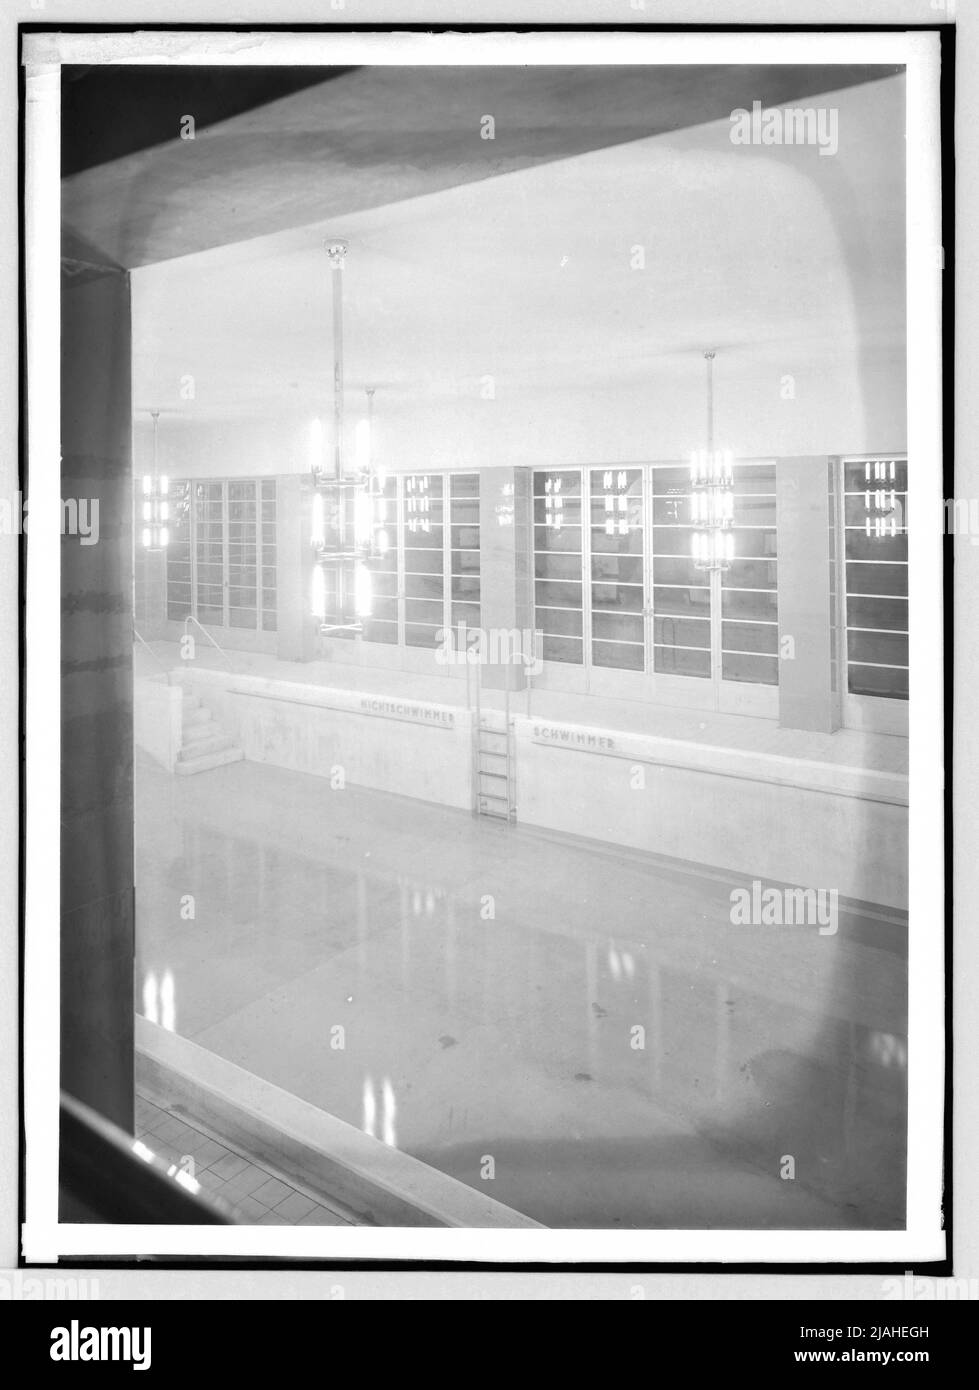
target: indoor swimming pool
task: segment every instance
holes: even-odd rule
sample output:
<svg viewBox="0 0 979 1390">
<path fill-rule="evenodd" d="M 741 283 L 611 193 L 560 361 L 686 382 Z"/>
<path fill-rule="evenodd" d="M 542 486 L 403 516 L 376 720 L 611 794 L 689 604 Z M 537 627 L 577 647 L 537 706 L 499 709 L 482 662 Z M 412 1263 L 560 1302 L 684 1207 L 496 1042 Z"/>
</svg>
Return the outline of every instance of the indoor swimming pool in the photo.
<svg viewBox="0 0 979 1390">
<path fill-rule="evenodd" d="M 462 811 L 353 787 L 333 791 L 328 779 L 241 760 L 196 778 L 175 778 L 138 757 L 136 829 L 136 1008 L 151 1020 L 548 1226 L 620 1228 L 899 1228 L 904 1220 L 906 1077 L 906 920 L 891 910 L 839 906 L 839 929 L 732 923 L 732 891 L 752 886 L 750 876 L 680 864 L 615 846 L 475 818 Z"/>
</svg>

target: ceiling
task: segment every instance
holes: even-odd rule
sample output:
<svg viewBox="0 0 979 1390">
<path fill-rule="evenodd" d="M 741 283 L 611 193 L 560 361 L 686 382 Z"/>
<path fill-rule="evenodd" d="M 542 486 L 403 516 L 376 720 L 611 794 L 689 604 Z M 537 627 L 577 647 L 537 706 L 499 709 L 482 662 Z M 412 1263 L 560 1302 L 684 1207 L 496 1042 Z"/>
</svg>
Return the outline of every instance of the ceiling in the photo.
<svg viewBox="0 0 979 1390">
<path fill-rule="evenodd" d="M 66 85 L 63 209 L 66 254 L 75 259 L 131 268 L 350 214 L 719 119 L 757 99 L 767 106 L 797 100 L 830 87 L 838 90 L 895 72 L 893 66 L 745 66 L 364 67 L 352 69 L 286 69 L 165 67 L 69 69 Z M 178 139 L 180 116 L 195 115 L 195 140 Z M 494 116 L 494 140 L 480 138 L 483 116 Z"/>
<path fill-rule="evenodd" d="M 486 414 L 486 379 L 490 377 L 498 416 L 519 398 L 525 420 L 539 406 L 556 427 L 598 392 L 631 393 L 637 403 L 658 392 L 661 413 L 687 384 L 702 392 L 702 369 L 690 370 L 706 346 L 718 348 L 718 387 L 736 393 L 763 371 L 839 375 L 838 395 L 861 390 L 860 372 L 878 356 L 903 371 L 904 277 L 904 80 L 894 77 L 825 96 L 839 110 L 839 153 L 825 158 L 814 148 L 732 146 L 728 119 L 577 155 L 305 225 L 144 269 L 134 275 L 134 401 L 175 412 L 177 426 L 232 420 L 263 422 L 328 413 L 331 372 L 330 275 L 322 239 L 343 234 L 351 243 L 344 279 L 346 380 L 351 393 L 376 385 L 378 408 L 430 416 L 432 440 L 453 413 Z M 181 400 L 180 381 L 193 376 L 194 400 Z M 634 269 L 636 246 L 644 248 L 645 268 Z"/>
</svg>

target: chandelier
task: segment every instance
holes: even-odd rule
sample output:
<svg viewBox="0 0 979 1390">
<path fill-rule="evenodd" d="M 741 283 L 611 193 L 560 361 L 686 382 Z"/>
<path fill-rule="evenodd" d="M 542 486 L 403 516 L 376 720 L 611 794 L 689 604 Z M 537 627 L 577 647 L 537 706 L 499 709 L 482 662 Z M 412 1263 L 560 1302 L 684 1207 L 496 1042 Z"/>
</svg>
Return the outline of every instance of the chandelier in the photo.
<svg viewBox="0 0 979 1390">
<path fill-rule="evenodd" d="M 143 548 L 149 551 L 165 550 L 169 541 L 169 526 L 170 510 L 168 477 L 159 475 L 158 456 L 158 443 L 159 409 L 152 409 L 150 413 L 153 423 L 152 471 L 142 476 L 141 505 L 141 539 Z"/>
<path fill-rule="evenodd" d="M 730 450 L 715 450 L 713 438 L 713 363 L 716 352 L 709 350 L 703 353 L 707 364 L 707 448 L 692 452 L 690 468 L 692 532 L 691 551 L 696 570 L 725 572 L 729 569 L 734 556 L 733 515 L 733 459 Z"/>
<path fill-rule="evenodd" d="M 373 454 L 373 388 L 367 388 L 367 415 L 358 424 L 355 435 L 355 457 L 350 467 L 344 455 L 343 311 L 342 280 L 348 243 L 332 238 L 324 244 L 331 266 L 334 360 L 333 385 L 333 456 L 328 465 L 324 458 L 322 424 L 314 419 L 310 431 L 311 465 L 314 486 L 311 539 L 314 556 L 311 607 L 321 633 L 362 632 L 364 619 L 372 615 L 373 583 L 370 562 L 386 553 L 390 545 L 386 525 L 383 473 L 375 465 Z"/>
</svg>

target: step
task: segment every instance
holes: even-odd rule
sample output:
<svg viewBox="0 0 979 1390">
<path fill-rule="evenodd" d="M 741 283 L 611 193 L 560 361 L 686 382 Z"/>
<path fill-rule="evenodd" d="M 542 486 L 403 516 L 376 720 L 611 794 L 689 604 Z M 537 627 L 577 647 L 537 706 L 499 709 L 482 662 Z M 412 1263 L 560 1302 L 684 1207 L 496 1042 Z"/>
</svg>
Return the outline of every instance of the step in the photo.
<svg viewBox="0 0 979 1390">
<path fill-rule="evenodd" d="M 232 746 L 232 738 L 225 733 L 218 731 L 208 737 L 185 741 L 178 754 L 178 761 L 184 761 L 211 753 L 220 752 Z"/>
<path fill-rule="evenodd" d="M 182 708 L 185 713 L 196 709 L 201 706 L 200 698 L 184 691 L 182 701 Z"/>
<path fill-rule="evenodd" d="M 175 770 L 178 775 L 186 776 L 209 770 L 232 763 L 243 760 L 244 756 L 242 748 L 229 747 L 220 751 L 194 757 L 185 761 L 181 759 L 175 765 Z"/>
<path fill-rule="evenodd" d="M 185 701 L 183 708 L 183 725 L 185 729 L 199 724 L 208 722 L 212 717 L 211 711 L 207 707 L 201 706 L 198 700 L 197 706 L 189 707 Z"/>
<path fill-rule="evenodd" d="M 480 815 L 495 819 L 506 821 L 510 820 L 510 815 L 505 798 L 500 800 L 479 794 L 477 806 Z"/>
<path fill-rule="evenodd" d="M 214 736 L 222 732 L 221 726 L 212 719 L 207 719 L 183 728 L 182 744 L 196 743 Z"/>
</svg>

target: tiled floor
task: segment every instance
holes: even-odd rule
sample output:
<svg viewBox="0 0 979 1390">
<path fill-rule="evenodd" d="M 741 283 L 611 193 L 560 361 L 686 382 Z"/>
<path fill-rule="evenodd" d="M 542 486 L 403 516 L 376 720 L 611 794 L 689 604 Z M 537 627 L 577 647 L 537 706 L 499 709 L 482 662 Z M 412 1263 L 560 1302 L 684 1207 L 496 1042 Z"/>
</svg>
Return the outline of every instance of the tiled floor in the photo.
<svg viewBox="0 0 979 1390">
<path fill-rule="evenodd" d="M 230 1147 L 217 1141 L 197 1128 L 186 1118 L 162 1108 L 143 1096 L 137 1095 L 135 1111 L 136 1137 L 161 1158 L 189 1173 L 208 1195 L 222 1199 L 231 1207 L 236 1220 L 244 1223 L 270 1225 L 332 1226 L 353 1224 L 348 1218 L 278 1178 Z"/>
<path fill-rule="evenodd" d="M 728 876 L 666 866 L 646 857 L 488 822 L 447 808 L 354 788 L 331 792 L 329 780 L 246 761 L 183 780 L 139 762 L 137 777 L 137 997 L 156 1022 L 547 1225 L 595 1227 L 895 1228 L 903 1223 L 906 1114 L 906 938 L 899 924 L 842 911 L 835 936 L 800 927 L 732 927 Z M 779 1164 L 792 1155 L 796 1177 L 784 1181 Z M 493 1185 L 484 1188 L 487 1155 L 494 1160 Z M 196 906 L 192 921 L 180 909 L 188 893 Z M 260 1202 L 260 1183 L 238 1196 Z"/>
</svg>

